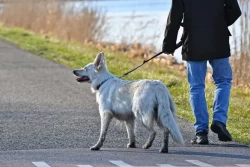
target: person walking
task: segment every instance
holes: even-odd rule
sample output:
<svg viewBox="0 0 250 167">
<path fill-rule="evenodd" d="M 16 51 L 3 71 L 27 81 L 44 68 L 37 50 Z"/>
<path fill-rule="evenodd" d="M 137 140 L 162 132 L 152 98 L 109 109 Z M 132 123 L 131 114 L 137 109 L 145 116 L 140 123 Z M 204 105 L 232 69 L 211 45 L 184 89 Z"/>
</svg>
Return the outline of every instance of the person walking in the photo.
<svg viewBox="0 0 250 167">
<path fill-rule="evenodd" d="M 195 130 L 195 138 L 190 142 L 194 144 L 207 144 L 209 143 L 207 135 L 209 131 L 209 118 L 205 95 L 205 79 L 207 68 L 207 61 L 211 65 L 213 73 L 212 75 L 216 88 L 214 93 L 213 114 L 213 120 L 210 129 L 217 134 L 220 141 L 231 141 L 232 138 L 226 127 L 228 116 L 228 109 L 229 105 L 232 76 L 232 72 L 229 58 L 231 54 L 230 51 L 229 36 L 231 36 L 228 26 L 231 26 L 241 15 L 241 11 L 237 0 L 172 0 L 172 6 L 169 14 L 165 31 L 165 37 L 163 41 L 162 51 L 167 54 L 173 54 L 176 48 L 176 42 L 179 28 L 182 25 L 184 29 L 181 40 L 183 45 L 182 50 L 182 59 L 187 62 L 187 76 L 190 89 L 190 104 L 196 120 L 194 124 Z"/>
</svg>

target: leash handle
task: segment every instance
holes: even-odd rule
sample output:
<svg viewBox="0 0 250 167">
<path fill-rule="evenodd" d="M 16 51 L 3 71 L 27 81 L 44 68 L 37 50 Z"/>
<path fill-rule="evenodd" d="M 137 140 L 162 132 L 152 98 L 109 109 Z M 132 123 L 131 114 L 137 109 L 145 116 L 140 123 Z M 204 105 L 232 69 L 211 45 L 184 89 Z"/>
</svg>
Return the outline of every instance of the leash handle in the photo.
<svg viewBox="0 0 250 167">
<path fill-rule="evenodd" d="M 183 42 L 181 41 L 176 44 L 176 49 L 177 49 L 183 45 Z"/>
<path fill-rule="evenodd" d="M 149 61 L 160 55 L 164 53 L 163 51 L 162 51 L 158 53 L 149 59 L 148 60 L 144 60 L 143 63 L 131 70 L 120 76 L 119 78 L 122 78 L 130 73 L 134 71 Z M 180 41 L 180 42 L 176 44 L 176 49 L 178 49 L 181 45 L 182 47 L 182 41 Z"/>
</svg>

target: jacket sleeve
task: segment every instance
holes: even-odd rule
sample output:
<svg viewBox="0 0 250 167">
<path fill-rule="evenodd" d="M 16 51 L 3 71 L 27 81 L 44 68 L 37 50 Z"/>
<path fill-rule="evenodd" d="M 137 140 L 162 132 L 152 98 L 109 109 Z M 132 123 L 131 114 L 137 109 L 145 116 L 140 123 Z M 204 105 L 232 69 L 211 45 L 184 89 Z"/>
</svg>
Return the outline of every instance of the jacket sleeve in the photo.
<svg viewBox="0 0 250 167">
<path fill-rule="evenodd" d="M 182 0 L 172 0 L 172 6 L 170 12 L 168 16 L 167 24 L 166 26 L 162 49 L 163 52 L 172 53 L 175 51 L 176 47 L 176 43 L 178 32 L 179 29 L 183 18 L 184 8 L 184 6 Z"/>
<path fill-rule="evenodd" d="M 225 0 L 225 19 L 227 23 L 228 26 L 231 26 L 241 15 L 241 10 L 240 8 L 237 0 Z"/>
</svg>

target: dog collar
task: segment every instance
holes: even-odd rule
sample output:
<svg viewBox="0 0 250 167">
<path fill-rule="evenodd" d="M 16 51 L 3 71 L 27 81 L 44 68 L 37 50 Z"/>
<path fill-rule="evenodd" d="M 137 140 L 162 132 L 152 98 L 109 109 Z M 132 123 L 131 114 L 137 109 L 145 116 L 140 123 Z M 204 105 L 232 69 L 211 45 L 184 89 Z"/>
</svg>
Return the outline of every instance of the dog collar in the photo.
<svg viewBox="0 0 250 167">
<path fill-rule="evenodd" d="M 114 77 L 111 77 L 105 80 L 100 84 L 96 87 L 96 90 L 100 90 L 98 89 L 107 81 L 112 78 Z"/>
</svg>

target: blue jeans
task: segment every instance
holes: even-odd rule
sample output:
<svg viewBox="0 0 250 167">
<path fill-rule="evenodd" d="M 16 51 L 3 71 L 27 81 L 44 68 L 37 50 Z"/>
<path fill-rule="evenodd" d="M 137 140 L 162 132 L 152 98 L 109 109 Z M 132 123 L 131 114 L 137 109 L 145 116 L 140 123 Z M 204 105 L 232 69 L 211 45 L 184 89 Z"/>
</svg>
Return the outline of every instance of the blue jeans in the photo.
<svg viewBox="0 0 250 167">
<path fill-rule="evenodd" d="M 207 106 L 205 95 L 205 80 L 207 69 L 207 61 L 188 61 L 187 64 L 188 80 L 190 87 L 190 104 L 196 120 L 194 125 L 196 133 L 206 131 L 208 134 L 209 118 Z M 228 58 L 221 59 L 211 60 L 209 62 L 212 68 L 213 72 L 212 76 L 216 87 L 214 94 L 213 115 L 213 121 L 219 121 L 226 124 L 228 117 L 228 111 L 230 95 L 230 91 L 232 83 L 231 84 L 232 78 L 232 72 L 230 63 Z"/>
</svg>

